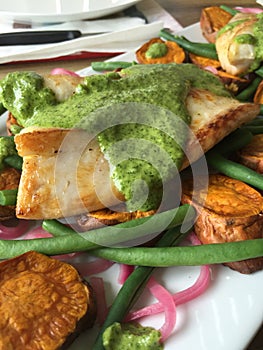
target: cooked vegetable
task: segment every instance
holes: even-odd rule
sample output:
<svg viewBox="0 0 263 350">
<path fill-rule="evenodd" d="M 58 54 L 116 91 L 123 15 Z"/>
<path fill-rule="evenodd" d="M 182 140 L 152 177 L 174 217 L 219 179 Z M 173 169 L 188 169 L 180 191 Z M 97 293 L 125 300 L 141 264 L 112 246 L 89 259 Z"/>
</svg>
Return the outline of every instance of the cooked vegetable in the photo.
<svg viewBox="0 0 263 350">
<path fill-rule="evenodd" d="M 247 167 L 252 169 L 261 174 L 263 174 L 263 133 L 256 135 L 252 138 L 251 142 L 244 147 L 240 149 L 238 153 L 239 159 L 238 157 L 239 162 L 246 166 Z"/>
<path fill-rule="evenodd" d="M 213 151 L 209 151 L 206 155 L 207 160 L 208 164 L 212 166 L 216 170 L 228 176 L 238 180 L 242 181 L 255 187 L 258 189 L 263 190 L 263 176 L 248 168 L 242 165 L 232 161 L 224 157 L 218 153 Z"/>
<path fill-rule="evenodd" d="M 199 245 L 201 246 L 167 247 L 163 248 L 155 247 L 113 248 L 100 248 L 90 252 L 92 255 L 113 261 L 126 264 L 158 267 L 181 266 L 198 266 L 202 265 L 223 263 L 249 259 L 263 256 L 263 238 L 250 240 L 224 243 L 211 244 Z"/>
<path fill-rule="evenodd" d="M 105 61 L 99 62 L 100 61 L 96 62 L 92 62 L 91 65 L 91 66 L 93 70 L 101 72 L 106 71 L 113 71 L 121 69 L 127 68 L 137 63 L 135 62 L 117 61 Z"/>
<path fill-rule="evenodd" d="M 217 60 L 209 58 L 202 56 L 197 55 L 192 53 L 189 53 L 189 58 L 192 63 L 197 65 L 201 67 L 209 67 L 220 68 L 220 62 Z"/>
<path fill-rule="evenodd" d="M 7 156 L 4 160 L 5 163 L 11 167 L 16 169 L 18 170 L 22 170 L 23 158 L 16 154 L 12 154 L 14 155 Z"/>
<path fill-rule="evenodd" d="M 239 11 L 232 8 L 228 6 L 224 5 L 220 5 L 220 8 L 227 12 L 232 16 L 237 15 L 235 14 L 239 13 Z"/>
<path fill-rule="evenodd" d="M 237 151 L 251 142 L 253 136 L 251 132 L 245 128 L 239 128 L 226 137 L 219 143 L 213 148 L 213 152 L 217 152 L 224 155 L 225 156 L 231 155 L 233 153 Z"/>
<path fill-rule="evenodd" d="M 258 84 L 253 98 L 253 102 L 261 104 L 263 104 L 263 81 L 261 78 L 261 82 L 258 78 L 259 84 Z"/>
<path fill-rule="evenodd" d="M 175 35 L 174 35 L 167 30 L 163 28 L 160 32 L 160 37 L 165 39 L 169 41 L 173 41 L 175 42 L 184 49 L 194 54 L 217 60 L 218 58 L 215 46 L 213 43 L 200 43 L 192 42 L 185 38 Z"/>
<path fill-rule="evenodd" d="M 7 346 L 11 349 L 21 350 L 28 349 L 56 350 L 69 345 L 80 333 L 93 325 L 96 315 L 96 307 L 93 292 L 91 288 L 79 275 L 73 266 L 55 259 L 50 258 L 46 256 L 33 251 L 31 251 L 14 258 L 0 263 L 0 315 L 2 321 L 0 327 L 0 340 L 3 350 Z"/>
<path fill-rule="evenodd" d="M 220 69 L 218 69 L 216 73 L 223 82 L 228 89 L 235 95 L 236 95 L 245 89 L 249 87 L 252 81 L 253 80 L 249 78 L 251 77 L 241 77 L 230 74 Z"/>
<path fill-rule="evenodd" d="M 237 99 L 241 101 L 248 101 L 253 99 L 254 94 L 256 91 L 259 85 L 262 80 L 262 78 L 260 77 L 256 77 L 250 84 L 250 85 L 236 96 Z"/>
<path fill-rule="evenodd" d="M 263 214 L 263 198 L 260 193 L 243 182 L 218 174 L 211 174 L 209 177 L 209 186 L 203 185 L 200 180 L 198 187 L 193 194 L 193 180 L 183 181 L 182 198 L 182 203 L 193 205 L 198 213 L 197 219 L 194 226 L 194 230 L 201 242 L 205 244 L 230 242 L 260 238 L 262 238 Z M 263 257 L 226 264 L 233 269 L 243 273 L 251 273 L 263 269 Z"/>
<path fill-rule="evenodd" d="M 17 189 L 5 189 L 0 191 L 0 205 L 3 206 L 14 206 L 16 203 L 17 193 Z"/>
<path fill-rule="evenodd" d="M 207 42 L 215 43 L 217 33 L 221 28 L 227 24 L 232 17 L 233 16 L 229 12 L 222 8 L 217 6 L 213 6 L 209 7 L 206 7 L 202 9 L 200 19 L 200 25 L 202 32 L 203 36 L 209 41 Z"/>
<path fill-rule="evenodd" d="M 129 212 L 121 210 L 125 208 L 116 208 L 116 207 L 112 210 L 107 208 L 89 213 L 86 213 L 80 216 L 78 220 L 78 225 L 82 231 L 87 231 L 96 228 L 104 226 L 114 225 L 147 216 L 154 215 L 155 211 L 151 210 L 146 212 L 139 211 Z"/>
<path fill-rule="evenodd" d="M 13 193 L 13 189 L 16 193 L 20 179 L 20 172 L 17 170 L 13 168 L 6 168 L 0 171 L 0 193 L 2 198 L 1 200 L 3 204 L 0 204 L 0 221 L 6 220 L 15 217 L 15 211 L 16 195 L 12 197 L 11 205 L 6 204 L 11 202 L 6 202 L 6 195 L 10 192 L 4 192 L 6 191 L 10 191 L 11 189 L 11 194 Z"/>
<path fill-rule="evenodd" d="M 185 60 L 185 53 L 183 49 L 176 43 L 172 41 L 164 41 L 160 38 L 154 38 L 142 45 L 136 52 L 136 57 L 138 62 L 144 64 L 151 64 L 172 63 L 183 63 Z"/>
<path fill-rule="evenodd" d="M 122 322 L 124 318 L 135 303 L 144 289 L 154 269 L 153 267 L 149 267 L 139 266 L 129 276 L 123 285 L 113 303 L 110 308 L 106 319 L 99 333 L 95 343 L 92 348 L 95 350 L 104 350 L 103 345 L 102 338 L 103 334 L 107 327 L 108 327 L 115 322 Z M 177 228 L 168 230 L 157 243 L 156 246 L 161 247 L 166 247 L 177 244 L 186 236 L 180 232 L 181 228 L 177 226 Z"/>
<path fill-rule="evenodd" d="M 191 207 L 187 205 L 183 205 L 178 208 L 156 214 L 153 216 L 133 220 L 113 226 L 93 230 L 79 234 L 72 229 L 54 220 L 47 220 L 43 222 L 44 229 L 58 237 L 38 239 L 10 240 L 0 240 L 0 259 L 10 258 L 28 251 L 33 250 L 49 255 L 54 255 L 88 250 L 97 248 L 99 243 L 101 245 L 105 244 L 110 245 L 119 244 L 141 238 L 145 240 L 155 237 L 161 232 L 166 229 L 174 227 L 183 223 L 188 227 L 195 217 L 195 210 Z"/>
</svg>

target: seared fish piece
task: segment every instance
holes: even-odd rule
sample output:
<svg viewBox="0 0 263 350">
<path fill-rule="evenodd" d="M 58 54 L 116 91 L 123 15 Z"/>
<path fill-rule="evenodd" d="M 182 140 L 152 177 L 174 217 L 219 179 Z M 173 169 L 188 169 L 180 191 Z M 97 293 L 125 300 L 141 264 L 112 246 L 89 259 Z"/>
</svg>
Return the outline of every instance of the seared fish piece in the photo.
<svg viewBox="0 0 263 350">
<path fill-rule="evenodd" d="M 236 38 L 243 35 L 254 37 L 254 31 L 253 33 L 254 26 L 257 21 L 257 15 L 251 14 L 237 13 L 229 22 L 229 29 L 224 31 L 218 35 L 215 43 L 218 56 L 220 62 L 223 69 L 228 73 L 234 75 L 238 75 L 243 74 L 248 72 L 250 67 L 254 62 L 256 58 L 256 54 L 255 45 L 249 42 L 242 43 L 237 41 Z M 231 28 L 230 24 L 235 22 L 238 23 Z"/>
<path fill-rule="evenodd" d="M 23 169 L 18 194 L 16 212 L 17 218 L 30 219 L 48 219 L 64 217 L 75 215 L 117 205 L 123 200 L 123 196 L 117 189 L 110 179 L 110 165 L 100 150 L 98 142 L 94 140 L 87 144 L 88 135 L 85 131 L 76 129 L 72 130 L 55 128 L 25 128 L 22 133 L 15 136 L 15 141 L 19 155 L 23 157 Z M 215 95 L 208 91 L 192 88 L 186 100 L 187 108 L 192 118 L 191 127 L 192 135 L 189 135 L 185 159 L 182 169 L 199 158 L 208 150 L 241 125 L 255 118 L 259 112 L 259 106 L 251 103 L 241 103 L 234 99 Z"/>
</svg>

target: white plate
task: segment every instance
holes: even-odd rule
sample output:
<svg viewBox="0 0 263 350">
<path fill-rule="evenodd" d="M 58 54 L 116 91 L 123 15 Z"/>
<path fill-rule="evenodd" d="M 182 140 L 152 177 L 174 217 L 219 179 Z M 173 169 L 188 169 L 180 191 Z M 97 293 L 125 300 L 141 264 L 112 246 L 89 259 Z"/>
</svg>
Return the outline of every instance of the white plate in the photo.
<svg viewBox="0 0 263 350">
<path fill-rule="evenodd" d="M 0 0 L 0 12 L 1 20 L 10 22 L 15 21 L 19 22 L 50 23 L 56 23 L 68 21 L 89 19 L 93 19 L 109 15 L 123 10 L 137 3 L 142 0 L 64 0 L 47 0 L 43 1 L 27 0 L 8 0 L 10 1 Z"/>
<path fill-rule="evenodd" d="M 204 294 L 192 301 L 177 307 L 177 322 L 173 334 L 165 344 L 165 350 L 187 350 L 191 349 L 204 350 L 244 350 L 263 322 L 263 301 L 262 297 L 263 271 L 248 275 L 241 274 L 221 265 L 213 265 L 211 269 L 212 280 L 209 288 Z M 173 267 L 164 269 L 155 269 L 155 276 L 160 281 L 172 292 L 177 292 L 186 288 L 194 283 L 199 271 L 199 267 Z M 104 278 L 107 294 L 107 298 L 109 305 L 120 287 L 117 282 L 119 267 L 115 265 L 100 276 Z M 78 350 L 83 349 L 92 350 L 92 345 L 97 333 L 97 328 L 93 328 L 83 334 L 70 346 L 69 350 Z M 204 41 L 200 32 L 198 23 L 185 29 L 180 33 L 193 40 Z M 164 320 L 162 315 L 145 318 L 141 323 L 159 328 Z M 119 60 L 134 61 L 134 53 L 129 53 L 113 58 Z M 140 306 L 144 305 L 153 299 L 146 292 L 139 301 Z M 91 69 L 87 68 L 79 72 L 82 76 L 94 73 Z M 2 118 L 2 131 L 4 126 Z"/>
</svg>

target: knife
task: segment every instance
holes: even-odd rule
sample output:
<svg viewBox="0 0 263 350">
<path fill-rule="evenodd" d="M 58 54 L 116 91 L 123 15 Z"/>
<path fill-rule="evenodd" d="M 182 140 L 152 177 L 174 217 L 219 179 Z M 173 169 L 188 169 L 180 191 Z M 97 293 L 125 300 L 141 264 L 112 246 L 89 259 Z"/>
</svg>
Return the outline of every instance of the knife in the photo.
<svg viewBox="0 0 263 350">
<path fill-rule="evenodd" d="M 80 31 L 76 30 L 52 30 L 48 31 L 21 31 L 17 32 L 5 33 L 0 34 L 0 46 L 19 45 L 29 45 L 51 43 L 55 43 L 75 39 L 82 35 Z"/>
</svg>

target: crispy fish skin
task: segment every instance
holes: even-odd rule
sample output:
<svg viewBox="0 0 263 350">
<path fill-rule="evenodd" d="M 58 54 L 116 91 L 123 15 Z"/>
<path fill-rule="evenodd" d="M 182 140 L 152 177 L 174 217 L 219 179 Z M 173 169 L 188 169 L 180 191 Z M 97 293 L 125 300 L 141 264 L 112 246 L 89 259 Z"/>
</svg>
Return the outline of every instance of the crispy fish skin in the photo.
<svg viewBox="0 0 263 350">
<path fill-rule="evenodd" d="M 260 193 L 243 182 L 218 174 L 209 175 L 209 182 L 207 192 L 203 184 L 195 186 L 195 196 L 193 197 L 192 181 L 184 181 L 183 186 L 182 203 L 187 203 L 193 205 L 196 209 L 198 214 L 194 229 L 201 242 L 205 244 L 221 243 L 251 239 L 263 238 L 263 198 Z M 242 273 L 248 274 L 263 269 L 263 257 L 239 262 L 229 263 L 225 265 Z"/>
<path fill-rule="evenodd" d="M 91 212 L 100 209 L 117 205 L 123 197 L 116 187 L 110 180 L 110 165 L 103 155 L 96 140 L 92 140 L 91 144 L 87 146 L 83 152 L 79 148 L 81 138 L 86 142 L 87 135 L 85 131 L 76 129 L 72 130 L 66 129 L 25 128 L 21 133 L 15 136 L 15 142 L 19 155 L 23 157 L 23 169 L 18 194 L 16 212 L 17 218 L 30 219 L 45 219 L 65 217 L 80 214 L 87 211 Z M 187 146 L 186 158 L 182 168 L 196 160 L 226 136 L 242 124 L 255 118 L 259 111 L 259 105 L 248 103 L 241 103 L 231 98 L 217 96 L 208 91 L 192 89 L 186 101 L 187 107 L 192 118 L 191 128 L 195 138 L 190 137 Z M 63 143 L 71 145 L 68 147 L 61 146 L 64 139 L 73 136 L 72 140 Z M 75 159 L 79 159 L 78 170 L 74 170 Z M 79 157 L 80 150 L 83 156 Z M 77 182 L 75 177 L 77 173 Z"/>
</svg>

